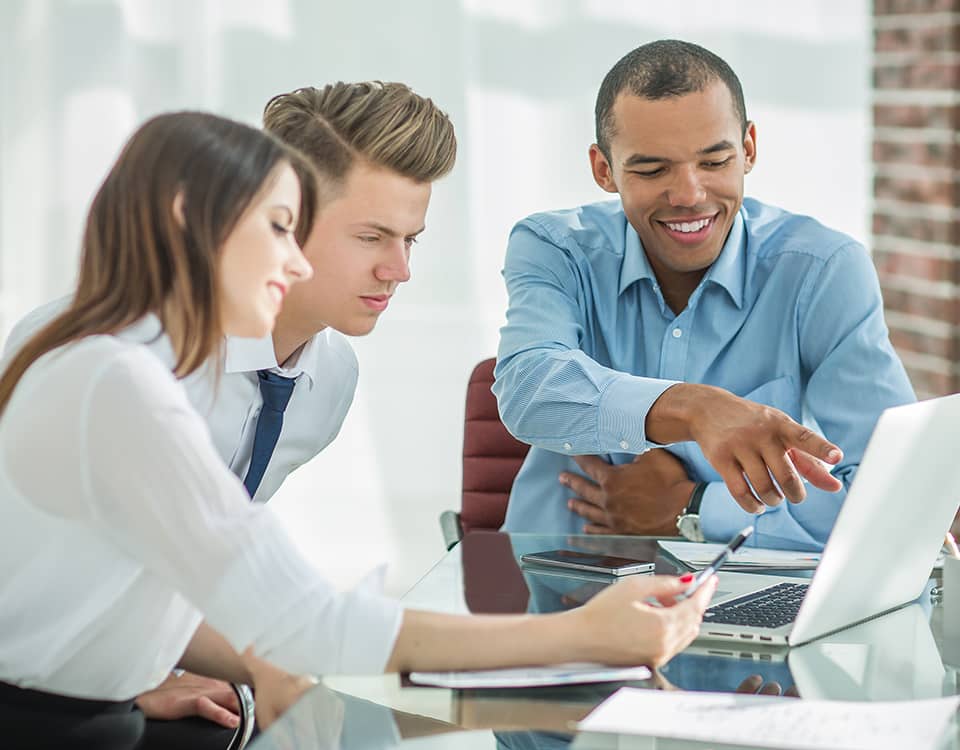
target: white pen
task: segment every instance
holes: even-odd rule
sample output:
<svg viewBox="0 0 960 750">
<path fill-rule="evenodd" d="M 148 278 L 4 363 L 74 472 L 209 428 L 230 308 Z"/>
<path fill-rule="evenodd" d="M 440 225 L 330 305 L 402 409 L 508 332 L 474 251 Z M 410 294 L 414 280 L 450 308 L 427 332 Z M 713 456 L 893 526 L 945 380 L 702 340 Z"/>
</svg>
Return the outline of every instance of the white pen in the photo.
<svg viewBox="0 0 960 750">
<path fill-rule="evenodd" d="M 698 573 L 689 587 L 675 598 L 679 601 L 690 597 L 705 582 L 727 561 L 732 554 L 738 550 L 753 533 L 753 527 L 749 526 L 741 530 L 724 548 L 713 561 Z"/>
<path fill-rule="evenodd" d="M 711 577 L 729 558 L 732 554 L 738 550 L 753 533 L 753 526 L 743 528 L 706 567 L 699 571 L 687 589 L 675 596 L 674 601 L 681 601 L 693 595 L 699 587 Z M 645 600 L 648 605 L 659 607 L 663 606 L 656 598 L 651 597 Z"/>
</svg>

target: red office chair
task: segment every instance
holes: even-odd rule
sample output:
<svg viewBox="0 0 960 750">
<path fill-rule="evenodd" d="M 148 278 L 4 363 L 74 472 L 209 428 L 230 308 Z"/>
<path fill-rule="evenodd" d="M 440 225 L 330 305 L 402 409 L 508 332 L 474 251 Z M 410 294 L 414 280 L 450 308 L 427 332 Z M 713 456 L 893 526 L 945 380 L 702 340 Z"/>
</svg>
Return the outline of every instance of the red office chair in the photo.
<svg viewBox="0 0 960 750">
<path fill-rule="evenodd" d="M 439 519 L 448 550 L 468 532 L 477 529 L 496 530 L 503 524 L 512 483 L 529 449 L 528 445 L 517 440 L 508 432 L 500 420 L 496 400 L 490 389 L 494 381 L 493 372 L 496 360 L 491 358 L 478 363 L 468 381 L 466 400 L 464 431 L 462 497 L 460 513 L 445 511 Z"/>
</svg>

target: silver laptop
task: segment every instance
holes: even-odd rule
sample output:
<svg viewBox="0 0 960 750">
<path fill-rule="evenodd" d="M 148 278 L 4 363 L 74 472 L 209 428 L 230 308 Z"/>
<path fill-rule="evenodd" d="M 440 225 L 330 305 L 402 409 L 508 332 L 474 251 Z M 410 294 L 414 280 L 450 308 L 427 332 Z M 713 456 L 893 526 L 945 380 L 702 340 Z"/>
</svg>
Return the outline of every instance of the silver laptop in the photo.
<svg viewBox="0 0 960 750">
<path fill-rule="evenodd" d="M 960 393 L 886 410 L 880 417 L 812 580 L 721 572 L 718 591 L 706 613 L 698 638 L 703 640 L 791 646 L 802 644 L 901 606 L 920 596 L 960 501 L 960 459 L 955 438 L 960 430 Z"/>
</svg>

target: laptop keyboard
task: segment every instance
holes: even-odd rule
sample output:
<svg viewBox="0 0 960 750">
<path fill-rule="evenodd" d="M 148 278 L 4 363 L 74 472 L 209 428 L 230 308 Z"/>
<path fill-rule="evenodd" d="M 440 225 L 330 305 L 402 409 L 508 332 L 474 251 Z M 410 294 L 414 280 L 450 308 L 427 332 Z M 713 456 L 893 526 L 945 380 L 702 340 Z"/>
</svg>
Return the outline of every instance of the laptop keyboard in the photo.
<svg viewBox="0 0 960 750">
<path fill-rule="evenodd" d="M 709 608 L 704 615 L 705 622 L 775 629 L 792 622 L 795 618 L 808 588 L 808 583 L 782 583 Z"/>
</svg>

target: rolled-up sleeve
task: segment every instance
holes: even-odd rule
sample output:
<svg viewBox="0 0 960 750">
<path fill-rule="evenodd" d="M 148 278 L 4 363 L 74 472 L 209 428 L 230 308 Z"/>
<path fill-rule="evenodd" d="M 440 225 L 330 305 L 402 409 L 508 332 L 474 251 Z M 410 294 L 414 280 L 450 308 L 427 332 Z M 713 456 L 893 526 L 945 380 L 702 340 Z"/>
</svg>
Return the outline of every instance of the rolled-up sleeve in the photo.
<svg viewBox="0 0 960 750">
<path fill-rule="evenodd" d="M 712 483 L 704 498 L 700 516 L 705 533 L 712 539 L 725 539 L 753 520 L 757 531 L 750 543 L 759 546 L 820 550 L 825 544 L 858 469 L 871 434 L 882 412 L 887 408 L 910 403 L 916 400 L 908 377 L 889 340 L 877 275 L 864 247 L 851 242 L 835 251 L 816 273 L 808 274 L 799 307 L 799 342 L 804 381 L 804 411 L 826 438 L 842 448 L 845 457 L 831 471 L 844 485 L 836 494 L 806 485 L 806 500 L 795 505 L 786 501 L 755 518 L 744 512 L 719 482 Z"/>
<path fill-rule="evenodd" d="M 501 332 L 493 392 L 497 397 L 501 418 L 508 430 L 520 440 L 551 451 L 573 455 L 619 452 L 638 454 L 657 445 L 646 440 L 645 419 L 655 400 L 676 381 L 639 377 L 605 367 L 582 351 L 585 326 L 590 325 L 584 280 L 577 247 L 561 247 L 535 231 L 530 220 L 517 226 L 511 234 L 503 273 L 509 297 L 507 322 Z"/>
</svg>

